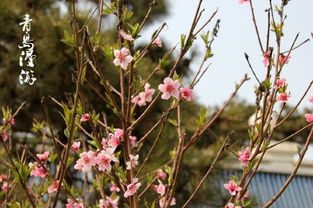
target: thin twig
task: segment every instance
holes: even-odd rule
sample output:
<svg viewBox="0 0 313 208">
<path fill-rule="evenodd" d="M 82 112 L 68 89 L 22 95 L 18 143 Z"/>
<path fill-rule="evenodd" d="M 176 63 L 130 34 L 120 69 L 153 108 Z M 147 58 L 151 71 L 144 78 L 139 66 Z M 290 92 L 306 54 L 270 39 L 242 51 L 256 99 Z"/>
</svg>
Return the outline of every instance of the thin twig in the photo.
<svg viewBox="0 0 313 208">
<path fill-rule="evenodd" d="M 184 204 L 182 207 L 183 208 L 185 208 L 190 202 L 193 198 L 197 192 L 201 187 L 206 179 L 213 169 L 217 161 L 218 161 L 222 154 L 225 150 L 225 148 L 232 133 L 233 132 L 229 132 L 222 144 L 222 145 L 219 150 L 212 163 L 211 164 L 210 168 L 208 169 L 206 173 L 203 177 L 194 191 L 188 199 Z"/>
<path fill-rule="evenodd" d="M 263 208 L 267 208 L 271 206 L 282 194 L 286 189 L 296 175 L 297 172 L 301 164 L 307 150 L 310 144 L 312 138 L 313 132 L 313 128 L 311 128 L 311 130 L 306 140 L 304 147 L 299 156 L 299 158 L 297 162 L 295 167 L 287 180 L 281 188 L 274 197 L 263 206 Z"/>
</svg>

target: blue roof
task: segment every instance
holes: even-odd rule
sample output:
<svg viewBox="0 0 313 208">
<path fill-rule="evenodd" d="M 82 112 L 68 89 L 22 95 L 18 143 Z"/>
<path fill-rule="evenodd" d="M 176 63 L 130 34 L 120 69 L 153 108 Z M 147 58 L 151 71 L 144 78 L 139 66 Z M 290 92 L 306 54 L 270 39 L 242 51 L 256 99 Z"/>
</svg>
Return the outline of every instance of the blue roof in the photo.
<svg viewBox="0 0 313 208">
<path fill-rule="evenodd" d="M 313 208 L 313 177 L 307 176 L 296 176 L 286 189 L 281 196 L 270 208 Z M 251 182 L 249 186 L 249 198 L 252 198 L 256 206 L 252 207 L 258 208 L 262 208 L 280 189 L 284 182 L 288 179 L 289 175 L 282 174 L 268 173 L 257 173 Z M 214 201 L 210 201 L 204 204 L 200 205 L 192 205 L 191 208 L 220 208 L 224 206 L 230 195 L 229 195 L 228 191 L 224 189 L 223 185 L 229 181 L 231 177 L 236 176 L 239 180 L 242 174 L 238 171 L 225 171 L 221 174 L 223 179 L 215 181 L 217 186 L 221 188 L 220 192 L 222 196 L 216 197 Z"/>
<path fill-rule="evenodd" d="M 296 176 L 289 185 L 278 200 L 270 207 L 274 208 L 313 208 L 313 177 L 303 176 Z M 251 182 L 249 186 L 249 194 L 255 201 L 258 205 L 255 207 L 262 207 L 278 192 L 289 176 L 284 174 L 266 173 L 257 173 Z M 240 178 L 240 172 L 224 172 L 224 178 L 228 179 L 234 175 Z"/>
</svg>

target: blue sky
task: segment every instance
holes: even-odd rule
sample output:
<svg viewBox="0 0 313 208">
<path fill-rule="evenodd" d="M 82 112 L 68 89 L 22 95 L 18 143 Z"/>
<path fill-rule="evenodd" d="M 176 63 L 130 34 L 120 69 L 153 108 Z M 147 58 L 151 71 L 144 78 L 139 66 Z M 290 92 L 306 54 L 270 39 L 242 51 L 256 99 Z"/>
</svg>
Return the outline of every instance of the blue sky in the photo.
<svg viewBox="0 0 313 208">
<path fill-rule="evenodd" d="M 252 78 L 240 91 L 239 96 L 250 103 L 254 103 L 255 98 L 254 93 L 254 86 L 257 82 L 253 78 L 244 57 L 244 52 L 248 53 L 252 64 L 259 78 L 262 79 L 265 75 L 265 69 L 262 64 L 262 55 L 259 48 L 248 4 L 239 5 L 237 0 L 211 0 L 209 1 L 204 1 L 203 7 L 205 11 L 203 18 L 208 18 L 217 7 L 219 11 L 215 19 L 221 19 L 220 30 L 218 36 L 213 45 L 213 50 L 214 56 L 210 61 L 212 64 L 209 70 L 195 89 L 198 101 L 206 105 L 218 105 L 222 104 L 232 91 L 235 83 L 239 81 L 246 72 Z M 170 14 L 168 17 L 157 19 L 154 25 L 147 27 L 143 36 L 149 38 L 155 29 L 165 21 L 168 26 L 162 33 L 160 38 L 172 47 L 180 41 L 180 35 L 188 32 L 198 0 L 168 0 L 170 7 Z M 292 57 L 289 63 L 285 68 L 281 76 L 286 78 L 292 95 L 290 103 L 295 104 L 302 94 L 313 77 L 313 46 L 311 41 L 291 54 Z M 283 50 L 287 50 L 291 45 L 296 34 L 300 32 L 298 43 L 310 37 L 313 30 L 313 0 L 291 0 L 286 8 L 287 18 L 285 22 L 284 36 L 282 42 Z M 267 7 L 267 1 L 259 1 L 254 1 L 256 16 L 263 42 L 265 42 L 265 36 L 267 23 L 267 16 L 264 11 Z M 192 65 L 193 70 L 198 69 L 200 58 L 205 50 L 200 37 L 196 42 L 195 48 L 199 54 L 199 59 L 195 60 Z M 307 107 L 312 106 L 306 99 L 302 105 Z M 212 31 L 215 20 L 206 28 Z M 274 40 L 270 45 L 276 47 Z M 309 95 L 313 95 L 313 90 L 311 90 Z M 280 2 L 273 0 L 274 4 Z"/>
</svg>

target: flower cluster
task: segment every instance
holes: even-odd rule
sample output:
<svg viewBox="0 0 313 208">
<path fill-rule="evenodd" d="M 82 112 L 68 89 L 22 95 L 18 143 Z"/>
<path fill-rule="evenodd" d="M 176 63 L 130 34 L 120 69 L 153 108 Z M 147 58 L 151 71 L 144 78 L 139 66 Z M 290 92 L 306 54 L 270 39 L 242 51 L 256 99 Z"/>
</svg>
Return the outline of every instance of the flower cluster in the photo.
<svg viewBox="0 0 313 208">
<path fill-rule="evenodd" d="M 286 79 L 284 78 L 279 78 L 281 79 L 277 79 L 275 86 L 276 89 L 280 89 L 282 87 L 286 84 Z"/>
<path fill-rule="evenodd" d="M 152 101 L 152 97 L 155 92 L 155 90 L 150 88 L 150 84 L 148 83 L 146 83 L 144 87 L 144 91 L 139 93 L 137 96 L 133 97 L 132 101 L 131 102 L 141 107 L 141 106 L 145 106 L 147 102 L 151 102 Z"/>
<path fill-rule="evenodd" d="M 76 198 L 75 200 L 71 199 L 69 199 L 68 198 L 67 203 L 65 207 L 66 208 L 85 208 L 84 204 L 82 203 L 80 199 Z"/>
<path fill-rule="evenodd" d="M 99 208 L 118 208 L 119 203 L 119 199 L 118 195 L 115 199 L 112 199 L 110 196 L 109 198 L 107 195 L 105 200 L 101 199 L 99 202 Z"/>
<path fill-rule="evenodd" d="M 1 188 L 1 189 L 3 192 L 7 192 L 8 188 L 8 181 L 7 183 L 8 178 L 7 175 L 2 175 L 4 174 L 0 175 L 0 183 L 2 183 Z"/>
<path fill-rule="evenodd" d="M 36 155 L 39 160 L 40 160 L 41 164 L 40 164 L 36 162 L 32 163 L 32 162 L 29 163 L 29 167 L 32 169 L 30 173 L 31 176 L 35 176 L 43 178 L 45 178 L 48 173 L 45 169 L 45 168 L 40 165 L 42 164 L 44 165 L 49 156 L 49 152 L 44 152 L 44 153 Z"/>
<path fill-rule="evenodd" d="M 161 97 L 162 99 L 167 100 L 172 96 L 176 98 L 178 100 L 180 95 L 182 98 L 187 100 L 190 101 L 193 99 L 193 90 L 187 87 L 180 88 L 181 85 L 179 81 L 177 80 L 173 81 L 170 77 L 166 77 L 163 81 L 163 84 L 160 84 L 158 87 L 159 90 L 163 93 Z"/>
<path fill-rule="evenodd" d="M 247 148 L 243 151 L 239 152 L 239 160 L 244 163 L 244 166 L 247 166 L 247 164 L 251 159 L 251 152 L 249 147 L 245 147 Z"/>
<path fill-rule="evenodd" d="M 161 169 L 160 168 L 157 172 L 158 184 L 156 185 L 151 185 L 151 189 L 156 192 L 156 193 L 160 195 L 161 199 L 159 201 L 159 206 L 162 208 L 164 207 L 165 203 L 165 198 L 164 196 L 166 192 L 166 188 L 167 189 L 165 184 L 163 184 L 161 180 L 163 180 L 164 181 L 167 177 L 166 173 Z M 170 205 L 171 206 L 176 205 L 176 199 L 174 196 L 171 200 Z"/>
</svg>

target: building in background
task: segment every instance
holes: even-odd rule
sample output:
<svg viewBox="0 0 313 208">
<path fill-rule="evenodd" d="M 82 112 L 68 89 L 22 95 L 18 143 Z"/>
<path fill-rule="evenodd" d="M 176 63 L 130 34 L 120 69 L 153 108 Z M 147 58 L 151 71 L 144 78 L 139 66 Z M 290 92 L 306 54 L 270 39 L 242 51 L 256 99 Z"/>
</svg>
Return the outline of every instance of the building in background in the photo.
<svg viewBox="0 0 313 208">
<path fill-rule="evenodd" d="M 253 198 L 257 208 L 262 207 L 278 192 L 288 178 L 290 174 L 293 170 L 297 162 L 299 144 L 292 142 L 285 142 L 271 149 L 266 153 L 257 173 L 253 179 L 249 187 L 249 195 Z M 313 145 L 310 145 L 306 155 L 298 171 L 296 176 L 289 185 L 282 195 L 271 207 L 274 208 L 312 208 L 313 206 Z M 223 177 L 226 181 L 234 175 L 240 178 L 242 169 L 241 164 L 236 157 L 231 157 L 223 161 L 223 166 L 227 171 L 223 172 Z M 226 193 L 226 189 L 221 191 Z M 273 144 L 277 142 L 275 141 L 270 143 Z M 219 185 L 223 186 L 223 182 Z"/>
</svg>

